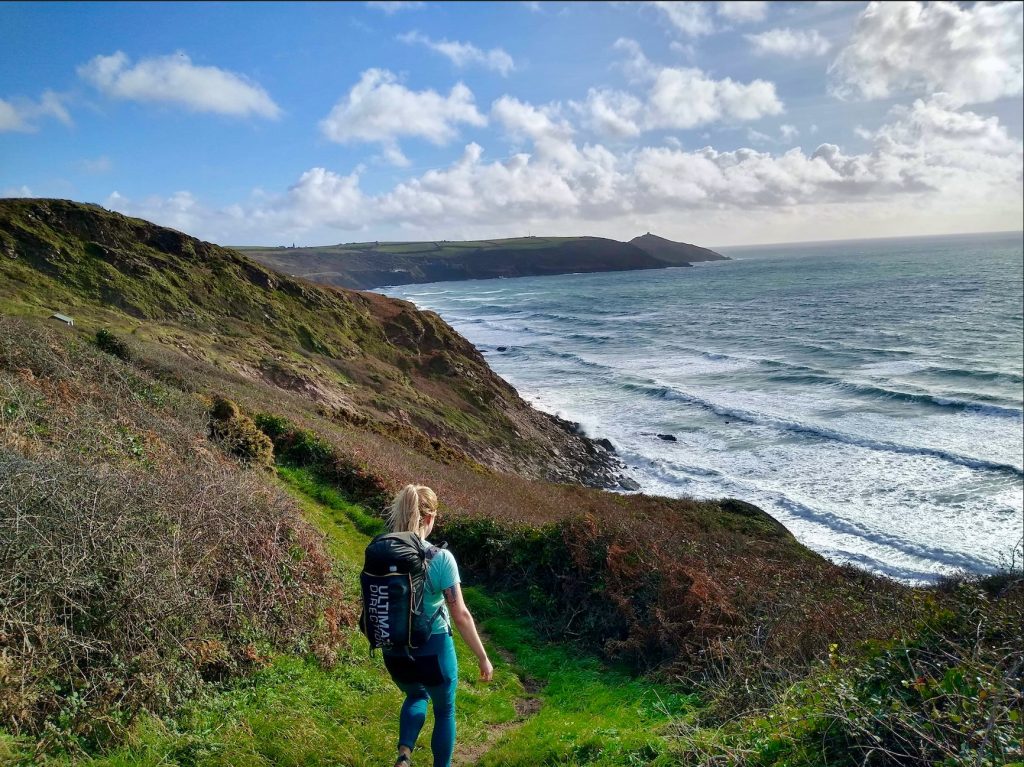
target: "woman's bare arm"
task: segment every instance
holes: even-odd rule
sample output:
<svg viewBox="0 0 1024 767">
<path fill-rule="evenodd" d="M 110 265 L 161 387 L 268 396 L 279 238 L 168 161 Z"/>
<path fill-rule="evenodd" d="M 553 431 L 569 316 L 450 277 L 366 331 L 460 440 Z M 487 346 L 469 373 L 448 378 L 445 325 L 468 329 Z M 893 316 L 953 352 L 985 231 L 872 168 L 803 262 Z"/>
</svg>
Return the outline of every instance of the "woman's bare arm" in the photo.
<svg viewBox="0 0 1024 767">
<path fill-rule="evenodd" d="M 452 622 L 458 630 L 463 639 L 478 658 L 481 680 L 490 681 L 493 674 L 493 666 L 489 660 L 485 649 L 480 639 L 472 616 L 464 601 L 460 585 L 457 583 L 443 591 L 444 596 Z"/>
</svg>

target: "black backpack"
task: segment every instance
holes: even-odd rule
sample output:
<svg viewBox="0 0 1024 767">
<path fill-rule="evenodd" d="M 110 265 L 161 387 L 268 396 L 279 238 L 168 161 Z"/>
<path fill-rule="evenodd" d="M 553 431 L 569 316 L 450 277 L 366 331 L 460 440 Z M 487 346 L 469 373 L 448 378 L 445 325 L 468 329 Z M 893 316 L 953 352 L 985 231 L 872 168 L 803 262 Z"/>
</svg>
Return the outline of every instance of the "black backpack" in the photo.
<svg viewBox="0 0 1024 767">
<path fill-rule="evenodd" d="M 362 613 L 359 620 L 359 627 L 369 641 L 371 650 L 376 649 L 407 651 L 421 646 L 430 638 L 435 620 L 442 614 L 443 604 L 430 616 L 423 615 L 424 588 L 428 580 L 427 570 L 429 561 L 447 544 L 438 547 L 425 543 L 415 532 L 379 534 L 366 546 L 364 568 L 360 576 L 362 596 Z"/>
</svg>

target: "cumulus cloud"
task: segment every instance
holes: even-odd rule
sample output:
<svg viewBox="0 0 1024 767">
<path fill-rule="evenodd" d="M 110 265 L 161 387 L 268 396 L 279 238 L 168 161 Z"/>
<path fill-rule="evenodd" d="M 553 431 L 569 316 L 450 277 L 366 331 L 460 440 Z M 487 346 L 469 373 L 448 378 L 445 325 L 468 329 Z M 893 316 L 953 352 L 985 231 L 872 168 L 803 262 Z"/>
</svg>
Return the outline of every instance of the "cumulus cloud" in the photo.
<svg viewBox="0 0 1024 767">
<path fill-rule="evenodd" d="M 642 100 L 627 92 L 608 89 L 590 89 L 586 101 L 571 103 L 586 125 L 607 135 L 622 137 L 634 136 L 647 130 L 675 130 L 690 129 L 719 121 L 748 121 L 782 113 L 784 108 L 773 83 L 759 79 L 744 83 L 727 78 L 717 80 L 696 67 L 661 67 L 647 59 L 637 42 L 627 39 L 619 39 L 614 46 L 626 54 L 625 68 L 630 77 L 647 89 Z"/>
<path fill-rule="evenodd" d="M 779 130 L 782 141 L 789 142 L 798 137 L 800 132 L 798 128 L 791 124 L 781 124 Z"/>
<path fill-rule="evenodd" d="M 43 92 L 39 99 L 16 98 L 9 101 L 0 98 L 0 132 L 33 132 L 37 130 L 40 119 L 49 118 L 54 119 L 68 126 L 72 125 L 72 120 L 64 104 L 65 96 L 48 90 Z"/>
<path fill-rule="evenodd" d="M 399 40 L 408 44 L 421 44 L 434 51 L 446 57 L 460 68 L 475 64 L 499 72 L 502 76 L 506 76 L 515 69 L 515 63 L 512 57 L 502 48 L 495 48 L 485 51 L 470 43 L 445 40 L 434 40 L 416 31 L 412 31 L 398 36 Z"/>
<path fill-rule="evenodd" d="M 889 3 L 871 2 L 860 15 L 853 36 L 829 69 L 833 93 L 841 98 L 880 99 L 904 91 L 924 93 L 945 92 L 960 104 L 982 103 L 1021 94 L 1024 87 L 1024 5 L 1018 2 L 982 3 L 966 6 L 945 2 L 922 3 L 916 2 Z"/>
<path fill-rule="evenodd" d="M 608 89 L 590 88 L 588 92 L 586 101 L 581 103 L 573 102 L 573 108 L 582 115 L 586 127 L 600 134 L 620 138 L 634 137 L 641 134 L 644 106 L 642 101 L 629 93 Z"/>
<path fill-rule="evenodd" d="M 410 136 L 423 138 L 437 145 L 446 144 L 457 136 L 460 123 L 483 127 L 487 120 L 476 108 L 472 91 L 462 83 L 456 84 L 445 97 L 433 90 L 413 91 L 401 84 L 392 72 L 381 69 L 370 69 L 363 72 L 359 80 L 320 123 L 320 128 L 325 137 L 338 143 L 348 143 L 356 141 L 380 143 L 386 147 L 393 147 L 399 137 Z"/>
<path fill-rule="evenodd" d="M 77 69 L 79 76 L 110 98 L 141 102 L 160 102 L 179 105 L 195 112 L 206 112 L 237 117 L 254 116 L 276 119 L 282 111 L 262 87 L 243 76 L 217 67 L 194 65 L 186 53 L 180 52 L 166 56 L 143 59 L 132 65 L 128 56 L 120 50 L 109 56 L 99 55 Z"/>
<path fill-rule="evenodd" d="M 741 23 L 762 21 L 766 16 L 768 8 L 768 3 L 757 0 L 723 0 L 715 5 L 716 11 L 719 15 L 731 21 Z"/>
<path fill-rule="evenodd" d="M 687 129 L 724 119 L 746 121 L 782 113 L 785 109 L 778 97 L 773 83 L 759 79 L 746 83 L 737 82 L 729 78 L 715 80 L 697 68 L 662 68 L 656 75 L 648 96 L 649 113 L 646 121 L 650 127 L 669 129 Z"/>
<path fill-rule="evenodd" d="M 216 212 L 201 213 L 190 194 L 135 204 L 116 199 L 111 206 L 188 230 L 234 227 L 234 236 L 221 235 L 221 241 L 259 241 L 253 231 L 272 232 L 270 240 L 281 240 L 289 232 L 390 228 L 437 237 L 457 232 L 521 232 L 525 223 L 550 225 L 564 231 L 606 231 L 615 225 L 628 230 L 634 221 L 676 221 L 689 213 L 703 222 L 717 216 L 718 226 L 727 226 L 726 214 L 743 223 L 755 219 L 769 222 L 800 213 L 804 218 L 825 212 L 853 233 L 864 216 L 882 217 L 902 227 L 899 216 L 928 214 L 936 220 L 984 221 L 1004 226 L 1021 212 L 1024 147 L 997 119 L 958 108 L 951 98 L 941 95 L 893 109 L 864 152 L 850 153 L 828 142 L 808 154 L 798 147 L 779 153 L 750 148 L 722 151 L 709 147 L 688 150 L 677 144 L 634 147 L 617 153 L 599 144 L 580 144 L 555 106 L 540 107 L 507 97 L 497 100 L 490 111 L 494 122 L 531 144 L 510 157 L 489 160 L 480 144 L 469 143 L 455 163 L 411 177 L 376 195 L 362 191 L 358 172 L 344 175 L 320 167 L 308 170 L 283 194 Z"/>
<path fill-rule="evenodd" d="M 751 42 L 753 52 L 758 55 L 775 55 L 793 58 L 801 58 L 811 56 L 821 56 L 827 53 L 831 47 L 831 43 L 816 30 L 795 30 L 788 28 L 776 28 L 757 34 L 749 34 L 744 37 Z"/>
</svg>

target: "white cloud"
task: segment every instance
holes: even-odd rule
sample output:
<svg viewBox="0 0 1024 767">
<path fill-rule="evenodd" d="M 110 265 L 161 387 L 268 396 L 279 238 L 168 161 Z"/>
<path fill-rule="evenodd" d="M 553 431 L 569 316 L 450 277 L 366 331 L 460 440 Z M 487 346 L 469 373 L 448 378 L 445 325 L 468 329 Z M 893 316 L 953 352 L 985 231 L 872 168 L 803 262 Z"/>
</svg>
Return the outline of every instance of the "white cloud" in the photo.
<svg viewBox="0 0 1024 767">
<path fill-rule="evenodd" d="M 781 124 L 779 130 L 781 138 L 784 142 L 790 142 L 799 136 L 800 132 L 796 126 L 789 124 Z"/>
<path fill-rule="evenodd" d="M 624 138 L 638 136 L 641 132 L 640 122 L 642 118 L 643 104 L 639 99 L 628 93 L 607 89 L 590 88 L 586 100 L 582 103 L 572 102 L 573 108 L 581 114 L 587 127 L 596 132 L 613 137 Z"/>
<path fill-rule="evenodd" d="M 210 211 L 202 206 L 196 198 L 189 191 L 178 191 L 166 198 L 154 195 L 139 201 L 132 201 L 114 190 L 104 202 L 104 206 L 112 210 L 143 218 L 186 233 L 194 234 L 208 230 L 212 219 L 223 213 Z"/>
<path fill-rule="evenodd" d="M 778 98 L 773 83 L 758 79 L 745 84 L 730 79 L 714 80 L 697 68 L 664 68 L 659 71 L 648 95 L 649 114 L 647 120 L 649 127 L 668 129 L 687 129 L 724 119 L 744 121 L 755 120 L 768 115 L 777 115 L 784 111 L 783 104 Z"/>
<path fill-rule="evenodd" d="M 369 8 L 382 11 L 387 15 L 391 15 L 404 10 L 412 10 L 422 8 L 426 3 L 416 0 L 370 0 L 364 4 Z"/>
<path fill-rule="evenodd" d="M 733 23 L 748 23 L 762 21 L 766 16 L 769 3 L 758 0 L 721 0 L 716 3 L 673 0 L 653 0 L 646 5 L 657 8 L 675 29 L 689 37 L 697 37 L 714 33 L 716 29 L 712 16 L 712 9 L 721 18 Z"/>
<path fill-rule="evenodd" d="M 108 56 L 99 55 L 77 69 L 80 76 L 110 98 L 142 102 L 160 102 L 181 105 L 192 111 L 240 117 L 253 115 L 268 118 L 277 118 L 282 111 L 262 87 L 241 75 L 215 67 L 194 65 L 186 53 L 180 52 L 166 56 L 143 59 L 133 65 L 125 53 L 118 51 Z"/>
<path fill-rule="evenodd" d="M 445 40 L 434 40 L 416 31 L 412 31 L 399 36 L 400 41 L 410 44 L 421 44 L 434 51 L 443 55 L 459 67 L 464 67 L 474 64 L 499 72 L 502 76 L 506 76 L 515 69 L 515 63 L 512 57 L 502 48 L 496 48 L 485 51 L 470 43 Z"/>
<path fill-rule="evenodd" d="M 643 100 L 626 92 L 607 89 L 590 89 L 586 102 L 572 104 L 589 127 L 607 134 L 622 137 L 650 130 L 676 130 L 689 129 L 720 121 L 748 121 L 782 113 L 784 108 L 773 83 L 758 79 L 745 84 L 728 78 L 717 80 L 695 67 L 661 67 L 647 59 L 637 42 L 627 39 L 619 39 L 614 47 L 626 54 L 625 69 L 632 79 L 647 86 Z"/>
<path fill-rule="evenodd" d="M 731 21 L 741 23 L 762 21 L 766 16 L 768 8 L 768 3 L 757 0 L 723 0 L 715 4 L 716 11 L 719 15 Z"/>
<path fill-rule="evenodd" d="M 365 71 L 346 97 L 338 102 L 320 123 L 321 130 L 328 139 L 341 143 L 356 141 L 377 142 L 391 146 L 401 136 L 417 136 L 439 145 L 446 144 L 457 136 L 459 123 L 483 127 L 487 120 L 476 108 L 472 91 L 462 83 L 457 83 L 445 97 L 433 90 L 413 91 L 402 85 L 392 72 L 380 69 L 370 69 Z"/>
<path fill-rule="evenodd" d="M 702 2 L 676 2 L 671 0 L 650 2 L 650 5 L 660 10 L 665 16 L 672 26 L 684 34 L 695 37 L 710 34 L 715 30 L 706 4 Z"/>
<path fill-rule="evenodd" d="M 67 97 L 46 89 L 38 100 L 16 98 L 9 101 L 0 98 L 0 132 L 33 132 L 38 130 L 38 121 L 44 118 L 52 118 L 68 126 L 73 125 L 72 120 L 64 104 Z"/>
<path fill-rule="evenodd" d="M 892 109 L 887 122 L 875 131 L 868 150 L 851 155 L 835 144 L 824 143 L 808 155 L 798 148 L 776 153 L 747 148 L 724 152 L 708 147 L 689 151 L 675 145 L 633 147 L 616 153 L 601 145 L 578 144 L 556 106 L 539 107 L 504 96 L 492 105 L 493 120 L 533 145 L 505 159 L 487 160 L 481 145 L 470 143 L 455 163 L 411 177 L 375 196 L 362 191 L 358 172 L 342 175 L 320 167 L 308 170 L 285 194 L 218 211 L 201 211 L 188 193 L 134 204 L 119 199 L 111 206 L 226 242 L 256 241 L 258 231 L 266 242 L 293 238 L 291 233 L 316 232 L 329 241 L 331 231 L 362 229 L 398 232 L 436 238 L 458 233 L 521 234 L 526 226 L 568 233 L 602 233 L 623 237 L 644 221 L 678 228 L 680 221 L 700 221 L 704 238 L 760 226 L 760 239 L 784 231 L 804 240 L 822 236 L 815 228 L 828 219 L 827 237 L 848 236 L 861 232 L 866 221 L 881 221 L 890 233 L 907 232 L 907 221 L 938 227 L 989 226 L 1009 228 L 1021 215 L 1024 147 L 997 119 L 961 110 L 945 95 Z"/>
<path fill-rule="evenodd" d="M 861 12 L 853 36 L 830 68 L 833 93 L 841 98 L 881 99 L 905 91 L 922 93 L 946 92 L 960 104 L 982 103 L 1021 94 L 1024 82 L 1024 3 L 982 3 L 966 6 L 945 2 L 922 3 L 916 2 L 886 3 L 872 2 Z"/>
<path fill-rule="evenodd" d="M 535 141 L 546 138 L 567 139 L 572 135 L 572 127 L 557 115 L 557 107 L 538 107 L 509 96 L 503 96 L 492 104 L 491 115 L 513 135 L 524 136 Z"/>
<path fill-rule="evenodd" d="M 382 146 L 381 159 L 389 164 L 399 167 L 408 167 L 412 163 L 395 143 L 389 143 Z"/>
<path fill-rule="evenodd" d="M 816 30 L 795 30 L 788 28 L 776 28 L 757 34 L 750 34 L 745 36 L 752 44 L 753 52 L 758 55 L 775 55 L 793 58 L 799 58 L 811 56 L 822 56 L 830 50 L 832 44 Z"/>
</svg>

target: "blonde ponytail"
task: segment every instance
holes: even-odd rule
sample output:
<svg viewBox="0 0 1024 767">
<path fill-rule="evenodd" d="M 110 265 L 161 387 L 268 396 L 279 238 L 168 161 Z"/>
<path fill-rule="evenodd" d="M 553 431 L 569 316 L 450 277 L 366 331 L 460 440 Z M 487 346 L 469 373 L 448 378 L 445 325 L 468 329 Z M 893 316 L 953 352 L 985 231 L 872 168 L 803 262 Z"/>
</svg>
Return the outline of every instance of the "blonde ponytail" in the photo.
<svg viewBox="0 0 1024 767">
<path fill-rule="evenodd" d="M 419 535 L 421 528 L 421 514 L 433 515 L 437 509 L 437 496 L 431 488 L 425 486 L 409 484 L 405 486 L 396 496 L 390 507 L 387 518 L 388 523 L 392 532 L 415 532 Z"/>
</svg>

